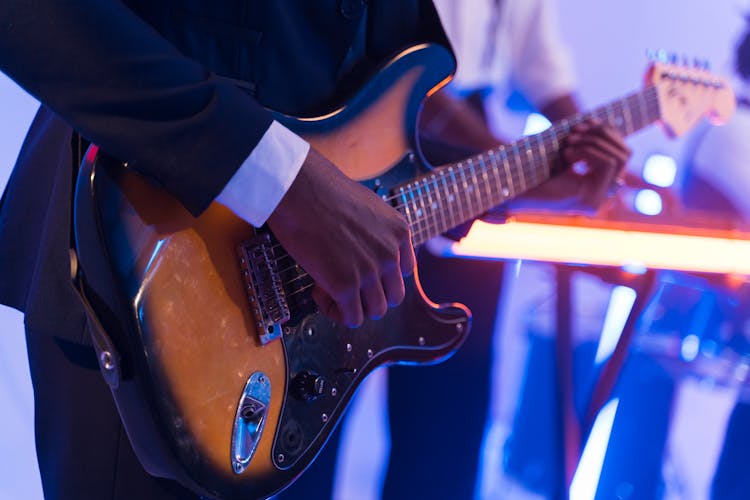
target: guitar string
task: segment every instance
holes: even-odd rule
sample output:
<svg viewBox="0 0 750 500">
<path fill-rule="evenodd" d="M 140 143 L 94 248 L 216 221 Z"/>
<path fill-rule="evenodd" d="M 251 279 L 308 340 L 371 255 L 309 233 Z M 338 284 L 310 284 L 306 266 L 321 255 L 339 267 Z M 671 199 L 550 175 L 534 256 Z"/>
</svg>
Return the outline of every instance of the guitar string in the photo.
<svg viewBox="0 0 750 500">
<path fill-rule="evenodd" d="M 602 107 L 589 113 L 579 115 L 571 119 L 565 128 L 556 126 L 554 131 L 544 136 L 544 133 L 529 137 L 524 140 L 514 143 L 512 149 L 517 156 L 519 151 L 526 145 L 528 151 L 528 145 L 532 144 L 534 140 L 546 149 L 549 145 L 549 139 L 551 138 L 553 142 L 553 149 L 555 149 L 555 141 L 560 142 L 560 130 L 568 129 L 587 118 L 594 117 L 602 120 L 608 122 L 619 129 L 623 129 L 627 135 L 653 122 L 659 117 L 658 108 L 653 105 L 658 97 L 653 86 L 648 89 L 649 90 L 639 93 L 633 94 L 621 100 L 607 106 Z M 432 227 L 426 225 L 430 222 L 423 218 L 418 221 L 413 221 L 412 225 L 415 230 L 415 238 L 418 242 L 420 237 L 430 233 L 435 234 L 439 234 L 443 228 L 438 224 Z M 534 175 L 533 183 L 538 184 L 539 179 L 538 176 L 540 172 L 538 168 L 525 173 Z M 637 120 L 628 119 L 625 112 L 631 107 L 633 107 L 632 114 L 636 116 Z M 484 184 L 488 196 L 492 197 L 492 189 L 493 184 L 488 185 L 485 181 Z M 436 184 L 435 176 L 427 175 L 425 179 L 429 178 L 429 183 Z M 475 158 L 480 162 L 486 162 L 485 155 L 481 155 Z M 532 167 L 536 166 L 536 158 L 532 158 Z M 494 199 L 492 203 L 483 205 L 486 207 L 490 207 L 494 205 Z M 542 175 L 542 180 L 546 180 L 546 176 Z M 514 176 L 511 181 L 519 179 Z M 492 158 L 490 156 L 490 163 L 493 163 Z M 646 112 L 641 112 L 643 107 Z M 506 153 L 503 158 L 508 158 Z M 433 219 L 436 220 L 433 212 Z M 563 134 L 568 133 L 563 130 Z M 520 165 L 522 170 L 524 165 Z M 529 175 L 525 175 L 527 180 Z M 480 189 L 480 199 L 482 189 Z M 433 232 L 437 228 L 437 233 Z M 504 198 L 507 200 L 510 196 Z M 517 163 L 514 167 L 518 167 Z M 467 168 L 459 165 L 459 167 Z M 424 228 L 420 227 L 420 223 Z"/>
<path fill-rule="evenodd" d="M 532 157 L 531 165 L 513 159 L 514 168 L 510 177 L 503 175 L 506 181 L 504 187 L 502 182 L 489 181 L 488 170 L 497 176 L 500 162 L 506 163 L 511 155 L 520 158 L 519 150 L 534 151 L 533 142 L 538 143 L 537 149 L 557 151 L 561 137 L 568 133 L 570 128 L 590 117 L 602 119 L 619 128 L 624 127 L 627 134 L 632 133 L 623 111 L 629 107 L 633 107 L 633 112 L 638 114 L 634 131 L 653 121 L 654 102 L 657 96 L 655 92 L 644 92 L 628 96 L 621 100 L 588 113 L 577 115 L 542 133 L 527 137 L 496 151 L 492 150 L 455 164 L 451 165 L 461 178 L 466 179 L 467 170 L 472 170 L 477 163 L 483 166 L 481 173 L 486 176 L 480 181 L 474 172 L 477 199 L 482 210 L 472 210 L 471 195 L 459 196 L 458 204 L 464 204 L 459 208 L 468 208 L 468 212 L 474 215 L 517 194 L 508 189 L 508 196 L 502 191 L 509 185 L 519 184 L 522 180 L 537 185 L 540 180 L 546 180 L 547 175 L 539 170 L 538 158 Z M 448 173 L 445 165 L 408 184 L 396 194 L 384 199 L 388 201 L 401 200 L 408 197 L 412 199 L 411 203 L 399 203 L 393 206 L 403 214 L 408 206 L 421 215 L 409 220 L 413 235 L 419 242 L 427 234 L 436 234 L 458 224 L 454 213 L 446 214 L 445 210 L 437 211 L 446 222 L 441 224 L 434 209 L 441 203 L 430 202 L 433 196 L 445 205 L 440 186 Z M 641 105 L 633 106 L 634 101 L 645 101 L 647 116 L 641 116 Z M 425 210 L 425 194 L 428 198 L 426 203 L 434 210 Z M 549 154 L 542 157 L 542 165 L 548 162 Z M 446 216 L 450 217 L 451 223 L 447 224 Z M 523 167 L 537 167 L 529 170 Z"/>
<path fill-rule="evenodd" d="M 653 121 L 649 114 L 644 119 L 642 110 L 645 105 L 647 111 L 653 111 L 657 95 L 653 86 L 643 91 L 627 96 L 620 100 L 587 113 L 582 113 L 566 120 L 561 120 L 558 125 L 541 133 L 526 137 L 508 145 L 484 153 L 452 165 L 441 166 L 401 188 L 397 194 L 384 198 L 386 202 L 399 201 L 392 206 L 403 213 L 407 207 L 414 208 L 422 215 L 409 220 L 412 233 L 419 237 L 424 233 L 430 233 L 435 228 L 445 230 L 454 225 L 440 224 L 434 210 L 426 210 L 417 204 L 424 206 L 425 194 L 431 198 L 434 192 L 436 199 L 444 203 L 439 186 L 447 174 L 447 167 L 452 167 L 464 181 L 467 177 L 467 170 L 473 170 L 475 162 L 484 166 L 482 172 L 486 178 L 474 182 L 479 203 L 484 208 L 499 203 L 515 195 L 515 191 L 505 195 L 502 188 L 507 189 L 507 185 L 524 184 L 531 178 L 533 184 L 538 184 L 540 180 L 546 180 L 547 176 L 539 171 L 537 159 L 532 156 L 531 162 L 525 163 L 520 160 L 520 151 L 537 151 L 542 148 L 557 151 L 559 144 L 572 127 L 593 116 L 608 122 L 614 126 L 622 125 L 628 134 Z M 487 181 L 487 169 L 497 174 L 499 159 L 504 163 L 513 157 L 513 170 L 510 177 L 504 175 L 506 183 Z M 640 115 L 637 125 L 628 131 L 628 121 L 623 118 L 625 108 L 631 108 Z M 473 203 L 469 193 L 464 193 L 463 197 L 459 196 L 459 202 L 473 215 L 483 212 L 472 209 Z M 548 163 L 549 154 L 541 158 L 542 164 Z M 410 198 L 412 204 L 400 202 L 405 198 Z M 428 201 L 428 205 L 434 209 L 436 204 Z M 487 163 L 492 164 L 492 168 L 485 167 Z M 537 148 L 533 148 L 533 142 L 537 142 Z M 434 223 L 430 224 L 428 217 L 432 218 Z M 618 120 L 611 118 L 614 113 Z M 523 167 L 532 167 L 531 171 Z M 636 107 L 632 101 L 637 101 Z M 442 216 L 445 211 L 439 211 Z M 477 179 L 474 173 L 470 174 Z"/>
<path fill-rule="evenodd" d="M 503 186 L 502 182 L 488 182 L 487 170 L 497 171 L 498 167 L 497 155 L 493 149 L 483 154 L 455 164 L 454 168 L 462 174 L 468 169 L 472 169 L 475 162 L 484 166 L 482 173 L 486 175 L 482 181 L 475 180 L 475 185 L 480 186 L 478 200 L 483 207 L 494 203 L 492 187 Z M 428 198 L 428 205 L 434 208 L 435 202 L 430 203 L 433 193 L 439 201 L 442 196 L 438 185 L 445 177 L 445 171 L 435 171 L 409 184 L 415 186 L 404 191 L 400 194 L 392 196 L 385 201 L 390 201 L 403 198 L 407 194 L 418 194 L 411 205 L 416 206 L 416 199 L 420 199 L 420 204 L 424 206 L 425 194 Z M 557 127 L 564 134 L 566 130 L 590 116 L 605 119 L 615 126 L 620 125 L 627 127 L 621 115 L 625 105 L 619 101 L 608 106 L 603 107 L 587 114 L 582 114 L 568 120 L 567 126 Z M 539 144 L 539 148 L 556 150 L 554 142 L 559 142 L 560 132 L 546 135 L 542 133 L 518 141 L 506 149 L 513 150 L 517 156 L 519 150 L 523 149 L 528 151 L 530 146 L 535 140 Z M 440 224 L 434 210 L 417 220 L 413 220 L 411 226 L 417 226 L 413 232 L 418 236 L 420 232 L 428 231 L 435 228 L 443 229 L 448 227 L 446 223 Z M 526 172 L 525 178 L 529 180 L 529 174 L 533 175 L 532 184 L 537 184 L 539 180 L 539 168 Z M 512 175 L 512 180 L 504 184 L 518 183 L 523 173 Z M 636 129 L 653 120 L 649 115 L 645 120 L 640 116 L 639 124 Z M 510 151 L 499 149 L 502 159 L 506 160 Z M 406 204 L 397 204 L 395 209 L 404 208 Z M 618 120 L 612 119 L 612 113 L 616 113 Z M 653 109 L 651 103 L 647 103 L 649 111 Z M 532 166 L 535 166 L 536 158 L 532 158 Z M 514 172 L 518 170 L 518 162 L 514 161 L 516 168 Z M 632 95 L 622 101 L 632 100 Z M 484 193 L 488 198 L 487 202 L 483 198 Z M 487 163 L 492 165 L 491 169 L 486 167 Z M 495 195 L 503 194 L 500 189 Z M 425 218 L 432 217 L 433 223 Z M 546 176 L 542 173 L 542 179 L 546 180 Z M 645 96 L 653 100 L 654 96 Z M 420 223 L 426 227 L 419 228 Z M 442 216 L 445 211 L 439 211 Z M 455 224 L 455 217 L 451 217 L 453 221 Z M 430 185 L 434 186 L 434 189 L 430 189 Z M 425 213 L 424 208 L 420 212 Z M 613 109 L 618 107 L 623 109 Z M 523 168 L 523 163 L 519 166 Z M 482 185 L 487 189 L 482 189 Z"/>
<path fill-rule="evenodd" d="M 628 133 L 626 120 L 623 119 L 622 115 L 628 100 L 636 99 L 643 102 L 644 98 L 653 101 L 656 94 L 650 95 L 644 92 L 640 94 L 634 94 L 621 100 L 588 113 L 578 115 L 557 126 L 555 130 L 545 136 L 545 132 L 519 140 L 510 145 L 509 149 L 513 150 L 516 156 L 520 158 L 519 150 L 523 149 L 527 151 L 535 139 L 539 145 L 538 149 L 545 149 L 549 146 L 556 150 L 554 142 L 559 142 L 560 130 L 565 134 L 572 127 L 590 117 L 604 119 L 614 126 L 623 125 Z M 492 164 L 492 170 L 497 170 L 498 166 L 494 151 L 491 150 L 483 154 L 455 164 L 454 168 L 461 172 L 463 179 L 467 169 L 473 169 L 475 162 L 483 166 L 482 171 L 484 178 L 481 182 L 486 189 L 487 203 L 482 198 L 482 190 L 480 186 L 478 200 L 481 205 L 486 207 L 488 203 L 494 203 L 491 187 L 498 182 L 488 184 L 487 163 Z M 433 191 L 428 188 L 430 184 L 437 186 L 444 176 L 444 172 L 432 172 L 411 183 L 414 187 L 408 190 L 412 194 L 417 193 L 416 198 L 420 199 L 420 204 L 424 207 L 425 193 L 429 198 L 427 204 L 434 207 L 434 202 L 430 203 Z M 411 226 L 417 226 L 413 232 L 418 238 L 421 233 L 432 233 L 434 229 L 447 229 L 446 224 L 440 224 L 434 210 L 429 212 L 418 220 L 412 221 Z M 528 182 L 529 174 L 533 174 L 532 184 L 538 184 L 540 171 L 536 169 L 531 171 L 527 171 L 525 176 Z M 640 116 L 639 123 L 634 129 L 638 129 L 653 121 L 651 116 Z M 646 113 L 653 112 L 652 102 L 646 102 Z M 522 162 L 514 161 L 515 170 L 525 167 Z M 392 196 L 389 200 L 399 199 L 403 198 L 406 192 Z M 473 171 L 474 185 L 479 186 L 480 182 Z M 519 181 L 523 175 L 522 171 L 518 176 L 513 176 L 513 181 Z M 504 161 L 509 156 L 507 151 L 501 151 Z M 440 199 L 439 187 L 434 191 L 437 198 Z M 617 120 L 612 120 L 612 113 L 617 115 Z M 425 218 L 432 215 L 433 223 Z M 296 266 L 292 266 L 281 271 L 288 271 Z M 532 167 L 537 160 L 532 157 Z M 403 205 L 396 205 L 396 209 L 405 207 Z M 288 256 L 280 256 L 277 262 Z M 275 249 L 281 245 L 277 244 L 271 247 Z M 542 173 L 542 181 L 547 179 Z M 424 228 L 419 227 L 420 221 Z M 416 199 L 412 204 L 416 206 Z M 420 209 L 423 214 L 426 210 Z M 551 138 L 552 144 L 548 143 Z"/>
<path fill-rule="evenodd" d="M 545 149 L 552 145 L 554 150 L 555 142 L 560 142 L 560 135 L 568 133 L 566 128 L 562 130 L 562 134 L 560 134 L 562 127 L 559 126 L 550 132 L 535 135 L 516 142 L 504 148 L 499 148 L 498 155 L 494 155 L 494 150 L 487 153 L 456 164 L 456 168 L 465 178 L 465 171 L 473 166 L 474 162 L 483 163 L 497 163 L 492 161 L 494 156 L 500 156 L 502 160 L 506 160 L 511 152 L 517 154 L 521 150 L 534 149 L 528 147 L 535 141 L 542 145 Z M 445 175 L 444 172 L 433 172 L 407 185 L 408 189 L 404 190 L 403 194 L 410 194 L 422 188 L 418 183 L 436 185 L 441 179 Z M 608 115 L 615 106 L 623 107 L 619 102 L 613 105 L 602 108 L 596 112 L 578 116 L 568 120 L 567 128 L 569 128 L 580 122 L 585 118 L 593 116 L 610 121 Z M 392 201 L 396 199 L 401 199 L 404 197 L 400 191 L 399 193 L 387 199 L 387 201 Z M 530 174 L 538 174 L 538 170 L 530 171 L 519 171 L 519 175 Z M 512 181 L 517 181 L 521 178 L 516 175 L 512 176 Z M 400 203 L 395 206 L 400 209 L 406 205 Z M 476 183 L 481 186 L 483 183 L 487 187 L 486 182 Z M 614 122 L 613 125 L 620 125 L 620 123 Z M 487 191 L 491 197 L 492 191 Z M 480 195 L 484 193 L 480 188 Z M 645 98 L 649 98 L 652 96 L 646 95 Z M 614 109 L 615 112 L 621 111 Z M 489 187 L 494 186 L 491 183 Z M 410 184 L 414 186 L 409 188 Z"/>
<path fill-rule="evenodd" d="M 617 128 L 624 127 L 627 135 L 655 121 L 658 117 L 658 107 L 654 109 L 653 103 L 658 104 L 658 96 L 655 91 L 655 87 L 651 86 L 641 92 L 632 94 L 620 100 L 587 113 L 582 113 L 560 122 L 546 131 L 516 141 L 506 146 L 491 150 L 454 164 L 442 166 L 406 185 L 412 187 L 384 199 L 387 203 L 402 199 L 409 195 L 413 200 L 413 204 L 423 215 L 417 219 L 409 221 L 410 229 L 416 227 L 412 234 L 414 239 L 420 242 L 419 237 L 425 234 L 437 234 L 450 228 L 439 223 L 434 210 L 425 213 L 425 196 L 422 191 L 431 198 L 433 192 L 440 199 L 439 181 L 444 181 L 449 166 L 454 168 L 466 182 L 466 170 L 471 170 L 474 181 L 473 186 L 485 185 L 488 202 L 482 201 L 482 189 L 477 189 L 479 206 L 490 208 L 487 203 L 494 203 L 492 187 L 500 188 L 495 195 L 501 195 L 507 200 L 518 193 L 510 192 L 506 198 L 503 190 L 519 181 L 525 185 L 529 179 L 529 174 L 533 175 L 532 184 L 535 185 L 549 177 L 540 171 L 533 155 L 534 148 L 530 146 L 534 140 L 546 151 L 549 145 L 553 151 L 559 151 L 559 144 L 574 126 L 590 118 L 600 119 Z M 510 177 L 504 175 L 506 183 L 489 182 L 487 173 L 489 169 L 495 173 L 499 170 L 498 155 L 505 165 L 512 151 L 515 157 Z M 639 119 L 636 127 L 625 115 L 626 109 L 630 112 L 638 111 Z M 524 163 L 521 158 L 520 150 L 531 153 L 531 164 Z M 482 165 L 483 180 L 479 180 L 474 169 L 475 162 Z M 487 208 L 476 213 L 467 192 L 466 201 L 469 205 L 469 212 L 476 216 Z M 408 205 L 399 203 L 392 206 L 403 214 Z M 310 275 L 300 268 L 299 275 L 285 284 Z M 631 110 L 628 105 L 634 100 L 638 100 L 638 106 Z M 542 155 L 542 163 L 548 163 L 549 155 Z M 277 263 L 290 255 L 286 254 L 276 259 Z M 432 215 L 434 224 L 425 219 L 428 215 Z M 420 200 L 421 210 L 416 206 L 416 199 Z M 435 191 L 429 189 L 430 183 L 436 187 Z M 274 250 L 282 245 L 277 244 L 270 247 Z M 537 167 L 525 172 L 524 167 Z M 613 112 L 618 120 L 611 120 Z M 627 130 L 629 121 L 633 130 Z M 452 223 L 456 222 L 451 210 Z M 295 269 L 296 265 L 283 270 Z M 425 228 L 419 228 L 420 222 Z M 487 168 L 488 162 L 493 167 Z M 435 206 L 427 200 L 430 206 Z"/>
</svg>

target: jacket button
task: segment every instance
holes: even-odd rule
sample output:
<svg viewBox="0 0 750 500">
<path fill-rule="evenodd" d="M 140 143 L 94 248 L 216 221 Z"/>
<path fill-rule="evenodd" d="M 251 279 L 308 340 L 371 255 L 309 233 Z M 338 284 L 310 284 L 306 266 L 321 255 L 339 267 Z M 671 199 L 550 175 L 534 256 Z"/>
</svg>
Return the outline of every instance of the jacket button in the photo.
<svg viewBox="0 0 750 500">
<path fill-rule="evenodd" d="M 367 3 L 367 0 L 341 0 L 340 5 L 340 9 L 341 13 L 345 18 L 350 19 L 355 19 L 360 17 L 363 13 Z"/>
</svg>

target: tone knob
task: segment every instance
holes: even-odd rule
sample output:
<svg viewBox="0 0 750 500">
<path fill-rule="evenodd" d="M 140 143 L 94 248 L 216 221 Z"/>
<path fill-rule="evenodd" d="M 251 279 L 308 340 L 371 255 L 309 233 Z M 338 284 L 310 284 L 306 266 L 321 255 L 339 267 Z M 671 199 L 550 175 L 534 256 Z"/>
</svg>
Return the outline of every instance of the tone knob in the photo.
<svg viewBox="0 0 750 500">
<path fill-rule="evenodd" d="M 308 370 L 304 370 L 297 373 L 293 378 L 291 382 L 291 393 L 296 397 L 304 401 L 312 401 L 324 395 L 327 389 L 327 384 L 325 379 L 317 373 Z"/>
</svg>

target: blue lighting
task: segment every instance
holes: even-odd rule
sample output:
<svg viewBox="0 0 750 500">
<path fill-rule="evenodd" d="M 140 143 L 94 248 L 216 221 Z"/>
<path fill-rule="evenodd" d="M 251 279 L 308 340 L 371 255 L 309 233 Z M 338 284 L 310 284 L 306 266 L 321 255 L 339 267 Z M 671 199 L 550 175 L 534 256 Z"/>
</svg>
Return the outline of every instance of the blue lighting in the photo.
<svg viewBox="0 0 750 500">
<path fill-rule="evenodd" d="M 699 337 L 693 334 L 688 334 L 683 340 L 681 346 L 680 353 L 682 358 L 686 361 L 693 361 L 697 356 L 699 352 L 700 345 L 700 341 Z"/>
<path fill-rule="evenodd" d="M 630 274 L 641 275 L 646 273 L 648 269 L 644 263 L 640 262 L 636 262 L 628 262 L 622 265 L 622 270 Z"/>
<path fill-rule="evenodd" d="M 644 189 L 637 192 L 634 201 L 634 209 L 641 214 L 654 216 L 660 214 L 662 211 L 662 200 L 660 195 L 656 191 L 649 189 Z"/>
<path fill-rule="evenodd" d="M 610 357 L 618 342 L 636 297 L 636 292 L 631 288 L 623 286 L 616 286 L 612 292 L 595 358 L 595 363 L 600 364 Z"/>
<path fill-rule="evenodd" d="M 542 132 L 551 126 L 551 122 L 547 118 L 540 114 L 536 113 L 532 113 L 527 118 L 523 134 L 526 135 L 531 135 Z"/>
<path fill-rule="evenodd" d="M 569 499 L 574 500 L 594 500 L 602 469 L 603 464 L 619 402 L 618 397 L 608 402 L 601 410 L 597 416 L 584 448 L 579 464 L 575 472 L 569 491 Z"/>
<path fill-rule="evenodd" d="M 647 158 L 643 169 L 642 176 L 645 181 L 655 186 L 662 187 L 669 187 L 674 183 L 677 171 L 677 167 L 675 159 L 669 156 L 661 154 L 653 154 Z"/>
</svg>

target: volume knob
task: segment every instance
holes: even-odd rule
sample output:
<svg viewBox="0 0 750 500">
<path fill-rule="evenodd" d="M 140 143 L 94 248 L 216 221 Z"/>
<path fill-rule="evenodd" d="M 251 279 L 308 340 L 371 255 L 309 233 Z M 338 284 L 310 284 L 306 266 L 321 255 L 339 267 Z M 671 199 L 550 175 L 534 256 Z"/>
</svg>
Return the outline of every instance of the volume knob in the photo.
<svg viewBox="0 0 750 500">
<path fill-rule="evenodd" d="M 304 401 L 312 401 L 317 399 L 325 394 L 327 387 L 326 379 L 313 371 L 305 370 L 297 373 L 293 378 L 291 382 L 291 393 L 296 397 Z"/>
</svg>

